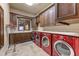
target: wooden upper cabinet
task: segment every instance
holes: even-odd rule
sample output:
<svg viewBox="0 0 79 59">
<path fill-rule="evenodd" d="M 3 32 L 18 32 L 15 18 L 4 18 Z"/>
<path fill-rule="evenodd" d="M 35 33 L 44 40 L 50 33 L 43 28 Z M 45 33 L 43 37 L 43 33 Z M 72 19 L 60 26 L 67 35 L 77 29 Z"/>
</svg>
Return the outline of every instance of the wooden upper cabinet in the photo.
<svg viewBox="0 0 79 59">
<path fill-rule="evenodd" d="M 40 15 L 39 20 L 40 18 L 40 26 L 42 27 L 55 25 L 56 15 L 56 5 L 55 4 L 41 14 Z M 38 19 L 37 18 L 37 20 L 38 20 Z"/>
<path fill-rule="evenodd" d="M 40 26 L 43 27 L 45 26 L 45 14 L 43 13 L 39 16 L 40 18 Z"/>
<path fill-rule="evenodd" d="M 63 22 L 74 23 L 79 22 L 79 20 L 77 20 L 79 17 L 79 3 L 56 3 L 54 4 L 46 10 L 40 14 L 37 18 L 37 23 L 41 22 L 40 23 L 40 26 L 43 27 L 48 26 L 52 26 L 56 24 L 56 23 L 60 21 Z"/>
<path fill-rule="evenodd" d="M 68 17 L 76 15 L 76 4 L 74 3 L 58 3 L 57 8 L 58 12 L 57 13 L 57 17 L 60 19 L 65 18 L 65 20 L 67 16 Z"/>
<path fill-rule="evenodd" d="M 48 10 L 44 12 L 44 26 L 49 26 L 49 19 L 48 14 L 49 16 L 49 11 Z"/>
<path fill-rule="evenodd" d="M 16 14 L 12 13 L 10 13 L 10 24 L 11 24 L 15 26 L 17 26 L 17 19 Z"/>
<path fill-rule="evenodd" d="M 48 18 L 48 10 L 44 12 L 40 15 L 40 26 L 43 27 L 48 26 L 49 23 Z"/>
<path fill-rule="evenodd" d="M 48 18 L 49 26 L 55 25 L 56 15 L 56 5 L 52 6 L 48 11 Z"/>
</svg>

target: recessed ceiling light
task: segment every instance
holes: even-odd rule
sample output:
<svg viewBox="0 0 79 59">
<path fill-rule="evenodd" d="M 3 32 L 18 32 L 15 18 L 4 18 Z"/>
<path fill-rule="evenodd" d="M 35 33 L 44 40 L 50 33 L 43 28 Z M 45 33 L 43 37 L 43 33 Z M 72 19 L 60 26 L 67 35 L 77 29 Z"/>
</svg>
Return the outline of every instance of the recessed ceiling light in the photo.
<svg viewBox="0 0 79 59">
<path fill-rule="evenodd" d="M 34 4 L 32 3 L 24 3 L 30 6 L 32 6 Z"/>
</svg>

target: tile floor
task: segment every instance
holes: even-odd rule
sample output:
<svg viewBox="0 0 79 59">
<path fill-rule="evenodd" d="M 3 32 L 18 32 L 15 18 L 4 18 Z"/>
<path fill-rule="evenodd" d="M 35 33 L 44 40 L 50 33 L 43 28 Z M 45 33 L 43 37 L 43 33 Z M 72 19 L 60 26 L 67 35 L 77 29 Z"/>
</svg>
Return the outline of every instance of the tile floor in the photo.
<svg viewBox="0 0 79 59">
<path fill-rule="evenodd" d="M 6 56 L 50 56 L 40 48 L 37 46 L 36 47 L 36 43 L 35 45 L 31 40 L 30 42 L 20 43 L 22 44 L 17 44 L 15 50 L 16 48 L 16 52 L 13 52 L 13 47 L 15 46 L 11 46 L 8 50 Z"/>
</svg>

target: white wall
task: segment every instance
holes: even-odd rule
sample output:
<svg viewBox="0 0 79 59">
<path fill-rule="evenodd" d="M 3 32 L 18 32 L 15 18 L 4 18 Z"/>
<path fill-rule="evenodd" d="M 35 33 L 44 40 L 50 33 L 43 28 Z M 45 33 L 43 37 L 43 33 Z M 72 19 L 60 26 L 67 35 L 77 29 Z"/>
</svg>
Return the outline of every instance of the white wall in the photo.
<svg viewBox="0 0 79 59">
<path fill-rule="evenodd" d="M 0 3 L 0 6 L 3 8 L 4 12 L 4 46 L 0 51 L 0 55 L 4 55 L 7 50 L 9 44 L 7 43 L 9 42 L 8 37 L 6 31 L 6 25 L 9 24 L 9 5 L 6 3 Z"/>
</svg>

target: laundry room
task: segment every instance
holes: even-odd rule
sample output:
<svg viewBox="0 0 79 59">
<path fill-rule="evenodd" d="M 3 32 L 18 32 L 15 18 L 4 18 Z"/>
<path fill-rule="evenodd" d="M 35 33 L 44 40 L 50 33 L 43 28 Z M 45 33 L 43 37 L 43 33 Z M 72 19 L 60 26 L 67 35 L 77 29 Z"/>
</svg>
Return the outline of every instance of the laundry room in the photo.
<svg viewBox="0 0 79 59">
<path fill-rule="evenodd" d="M 26 3 L 22 2 L 24 3 L 0 3 L 0 39 L 1 37 L 0 42 L 0 56 L 79 56 L 79 3 L 63 3 L 65 2 L 61 3 Z"/>
</svg>

